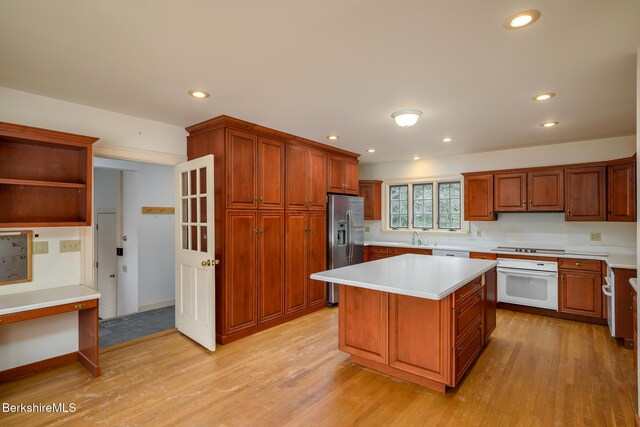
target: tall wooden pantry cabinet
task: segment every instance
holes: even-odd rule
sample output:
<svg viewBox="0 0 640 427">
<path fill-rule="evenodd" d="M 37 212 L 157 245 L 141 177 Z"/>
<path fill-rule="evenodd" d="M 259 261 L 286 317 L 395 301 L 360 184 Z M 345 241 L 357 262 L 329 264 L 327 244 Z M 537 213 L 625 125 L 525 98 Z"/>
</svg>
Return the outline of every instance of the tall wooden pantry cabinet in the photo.
<svg viewBox="0 0 640 427">
<path fill-rule="evenodd" d="M 221 263 L 216 269 L 216 341 L 225 344 L 319 309 L 326 307 L 326 285 L 308 278 L 310 274 L 326 269 L 326 205 L 328 185 L 328 160 L 330 155 L 344 159 L 350 166 L 349 176 L 357 175 L 357 154 L 349 152 L 227 116 L 219 117 L 188 127 L 187 154 L 189 160 L 210 154 L 214 154 L 215 256 Z"/>
</svg>

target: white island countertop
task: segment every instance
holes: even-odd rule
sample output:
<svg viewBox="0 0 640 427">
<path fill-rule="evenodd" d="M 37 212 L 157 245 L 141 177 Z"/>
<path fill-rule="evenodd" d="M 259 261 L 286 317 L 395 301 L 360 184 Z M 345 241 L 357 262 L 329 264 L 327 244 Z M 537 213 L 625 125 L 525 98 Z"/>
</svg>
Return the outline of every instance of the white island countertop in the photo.
<svg viewBox="0 0 640 427">
<path fill-rule="evenodd" d="M 0 296 L 0 315 L 4 315 L 31 310 L 84 301 L 100 298 L 101 294 L 94 289 L 81 285 L 67 286 L 37 290 L 4 295 Z"/>
<path fill-rule="evenodd" d="M 497 266 L 497 261 L 447 257 L 436 257 L 421 255 L 408 254 L 359 264 L 316 273 L 311 275 L 312 279 L 392 293 L 436 300 L 441 300 L 473 279 Z"/>
</svg>

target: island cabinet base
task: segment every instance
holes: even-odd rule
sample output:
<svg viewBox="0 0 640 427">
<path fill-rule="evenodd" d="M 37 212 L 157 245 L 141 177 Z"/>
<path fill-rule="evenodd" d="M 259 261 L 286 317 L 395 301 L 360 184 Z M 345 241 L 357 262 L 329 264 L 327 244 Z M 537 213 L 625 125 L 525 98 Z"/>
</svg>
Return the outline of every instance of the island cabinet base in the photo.
<svg viewBox="0 0 640 427">
<path fill-rule="evenodd" d="M 495 310 L 491 310 L 492 302 L 486 300 L 486 288 L 495 288 L 495 276 L 492 271 L 476 278 L 454 293 L 440 300 L 434 300 L 390 293 L 351 286 L 340 286 L 339 323 L 339 349 L 350 354 L 353 362 L 377 371 L 439 391 L 444 392 L 447 386 L 454 387 L 468 370 L 480 353 L 491 331 L 485 335 L 483 324 L 495 325 Z M 494 318 L 487 322 L 487 315 Z"/>
</svg>

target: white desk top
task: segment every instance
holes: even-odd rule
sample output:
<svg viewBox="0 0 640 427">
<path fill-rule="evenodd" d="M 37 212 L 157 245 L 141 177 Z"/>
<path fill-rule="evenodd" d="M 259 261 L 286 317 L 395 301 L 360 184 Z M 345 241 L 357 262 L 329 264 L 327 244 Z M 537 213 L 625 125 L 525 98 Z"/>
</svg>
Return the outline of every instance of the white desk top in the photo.
<svg viewBox="0 0 640 427">
<path fill-rule="evenodd" d="M 497 261 L 447 257 L 436 257 L 423 255 L 407 254 L 311 274 L 311 279 L 342 284 L 387 292 L 436 300 L 444 298 L 476 277 L 497 266 Z"/>
<path fill-rule="evenodd" d="M 100 298 L 100 293 L 95 290 L 82 285 L 69 286 L 45 289 L 33 291 L 4 295 L 0 296 L 0 315 L 10 314 L 20 312 L 49 307 L 65 304 L 96 299 Z"/>
<path fill-rule="evenodd" d="M 630 278 L 629 281 L 630 284 L 636 293 L 638 292 L 637 279 L 638 278 Z"/>
</svg>

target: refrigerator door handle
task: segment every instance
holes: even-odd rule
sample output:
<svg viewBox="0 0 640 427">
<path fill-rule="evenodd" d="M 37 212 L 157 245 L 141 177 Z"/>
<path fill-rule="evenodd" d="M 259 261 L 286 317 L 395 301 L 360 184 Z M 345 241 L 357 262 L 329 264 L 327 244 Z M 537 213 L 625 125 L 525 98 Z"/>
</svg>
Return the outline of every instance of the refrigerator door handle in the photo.
<svg viewBox="0 0 640 427">
<path fill-rule="evenodd" d="M 347 221 L 347 243 L 348 245 L 347 260 L 350 264 L 353 260 L 353 234 L 352 217 L 352 213 L 351 209 L 346 211 Z"/>
</svg>

